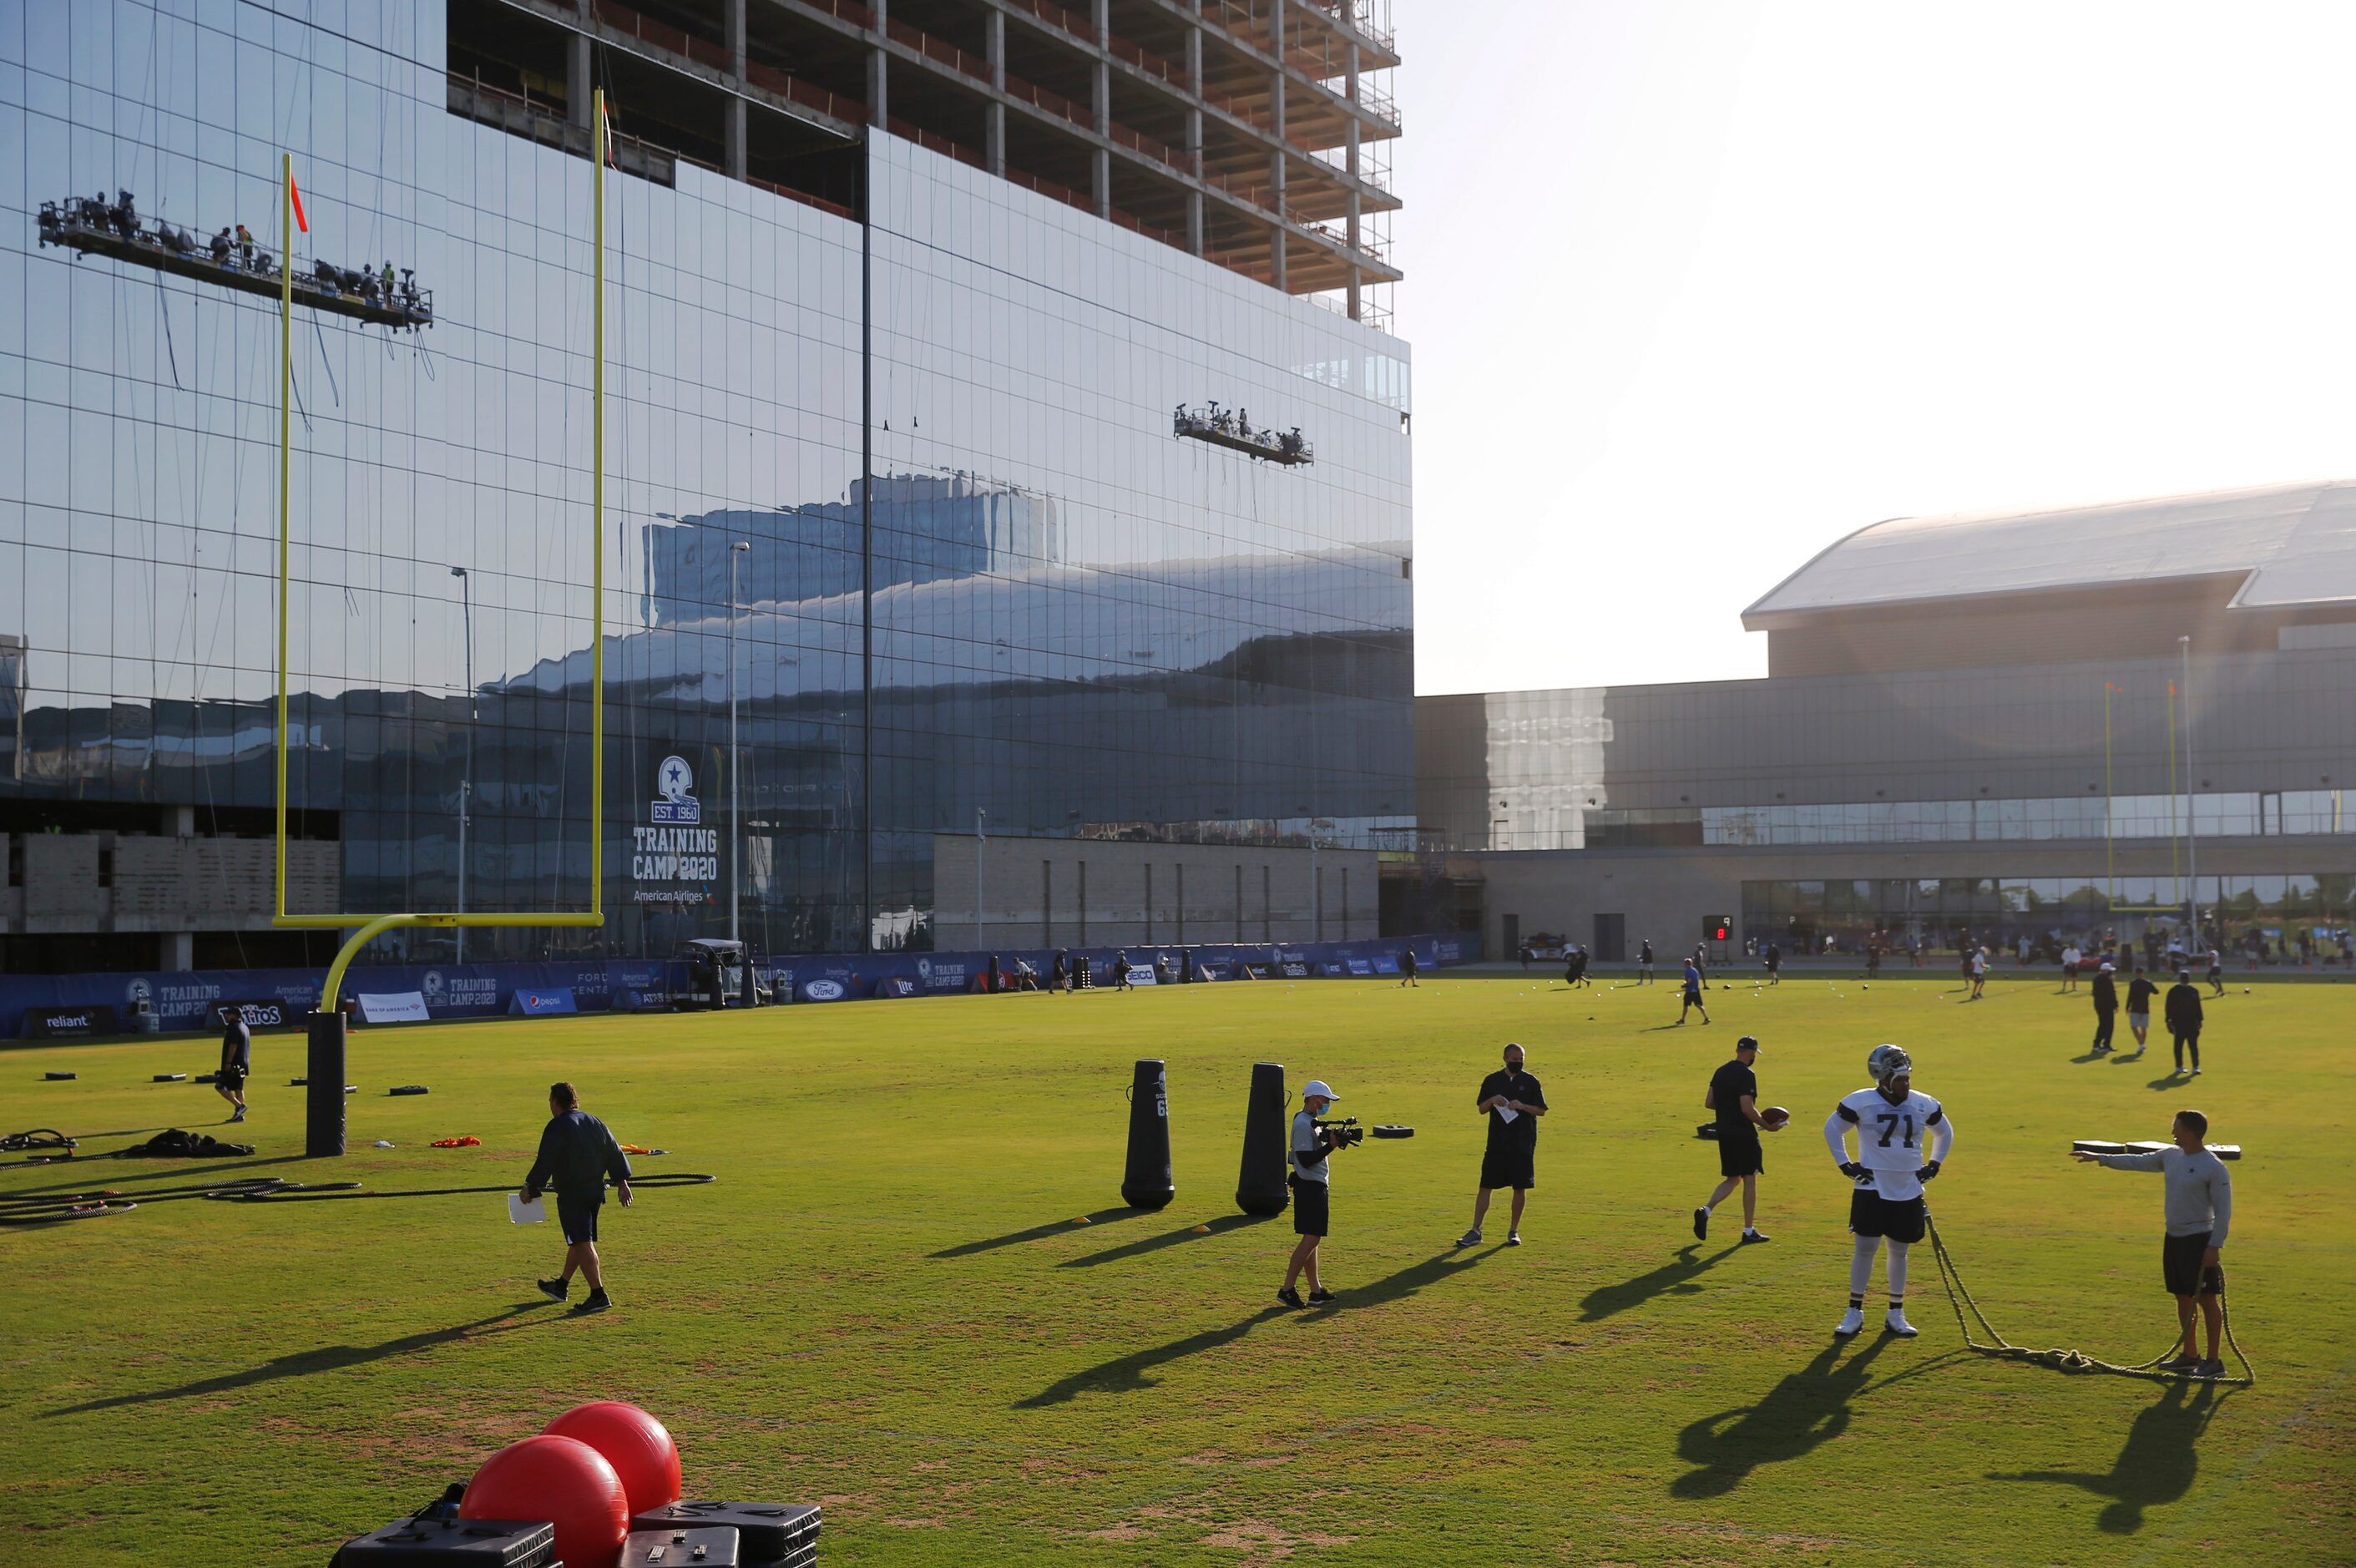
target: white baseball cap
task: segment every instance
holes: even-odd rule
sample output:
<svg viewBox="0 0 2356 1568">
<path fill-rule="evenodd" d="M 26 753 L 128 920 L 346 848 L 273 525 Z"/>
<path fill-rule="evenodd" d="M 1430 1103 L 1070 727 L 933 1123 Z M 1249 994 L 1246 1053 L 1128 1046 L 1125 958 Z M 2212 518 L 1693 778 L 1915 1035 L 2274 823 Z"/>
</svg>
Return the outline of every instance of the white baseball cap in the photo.
<svg viewBox="0 0 2356 1568">
<path fill-rule="evenodd" d="M 1303 1099 L 1313 1097 L 1324 1098 L 1330 1101 L 1335 1101 L 1340 1098 L 1323 1079 L 1310 1081 L 1302 1090 Z"/>
</svg>

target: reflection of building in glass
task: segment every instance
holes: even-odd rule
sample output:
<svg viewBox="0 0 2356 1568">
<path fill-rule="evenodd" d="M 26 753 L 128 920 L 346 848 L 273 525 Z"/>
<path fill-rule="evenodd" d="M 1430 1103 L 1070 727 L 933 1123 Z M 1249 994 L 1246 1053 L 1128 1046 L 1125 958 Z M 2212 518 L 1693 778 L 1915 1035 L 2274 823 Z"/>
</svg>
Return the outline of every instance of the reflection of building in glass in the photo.
<svg viewBox="0 0 2356 1568">
<path fill-rule="evenodd" d="M 1746 625 L 1770 637 L 1767 680 L 1425 698 L 1419 704 L 1419 816 L 1426 844 L 1463 879 L 1481 877 L 1492 942 L 1542 931 L 1629 951 L 1648 936 L 1663 953 L 1690 946 L 1704 915 L 1741 909 L 1740 935 L 1800 950 L 1856 949 L 1869 939 L 2055 945 L 2061 936 L 2172 934 L 2197 902 L 2210 939 L 2240 951 L 2254 933 L 2297 951 L 2301 930 L 2335 955 L 2356 910 L 2356 483 L 2297 485 L 2031 514 L 1897 521 L 1861 531 L 1826 551 L 1745 612 Z"/>
<path fill-rule="evenodd" d="M 851 81 L 804 82 L 762 54 L 784 35 L 830 36 L 832 20 L 777 16 L 727 80 L 675 71 L 656 38 L 538 7 L 353 7 L 343 38 L 286 18 L 266 41 L 103 0 L 122 38 L 180 27 L 189 47 L 135 99 L 54 28 L 0 29 L 0 63 L 37 84 L 27 102 L 114 105 L 97 119 L 27 107 L 16 156 L 32 192 L 70 166 L 176 216 L 224 200 L 154 138 L 184 123 L 208 145 L 274 147 L 273 124 L 382 126 L 294 148 L 320 250 L 295 236 L 294 275 L 366 254 L 434 281 L 433 332 L 399 334 L 320 309 L 294 334 L 290 790 L 298 908 L 444 909 L 464 894 L 472 910 L 575 908 L 601 854 L 611 919 L 604 933 L 471 933 L 469 959 L 592 949 L 646 953 L 728 929 L 729 871 L 742 870 L 744 935 L 769 951 L 923 944 L 974 918 L 968 895 L 945 918 L 941 844 L 987 830 L 998 938 L 1212 928 L 1370 935 L 1373 844 L 1413 829 L 1408 357 L 1359 291 L 1383 284 L 1374 167 L 1301 164 L 1282 203 L 1229 176 L 1282 145 L 1334 148 L 1398 120 L 1369 78 L 1391 58 L 1344 10 L 1290 9 L 1291 47 L 1265 57 L 1203 21 L 1205 91 L 1256 69 L 1302 94 L 1275 137 L 1248 117 L 1207 130 L 1206 178 L 1130 168 L 1135 145 L 1076 124 L 1060 154 L 1031 126 L 996 163 L 930 127 L 935 56 L 894 57 L 890 122 L 871 124 Z M 22 294 L 0 416 L 0 822 L 25 877 L 0 894 L 0 967 L 21 971 L 261 964 L 318 957 L 324 941 L 267 929 L 273 742 L 277 301 L 220 283 L 275 252 L 275 155 L 233 170 L 258 250 L 175 270 L 44 245 L 32 212 L 0 240 Z M 620 156 L 607 177 L 606 820 L 588 822 L 591 435 L 586 81 L 623 81 Z M 1317 464 L 1286 468 L 1169 435 L 1172 403 L 1205 386 L 1317 433 Z M 1110 73 L 1125 43 L 1024 29 L 1014 46 Z M 1104 196 L 1057 160 L 1110 147 Z M 741 800 L 728 796 L 731 674 L 739 713 Z M 192 63 L 218 52 L 244 74 L 199 83 Z M 1114 32 L 1168 8 L 1114 0 Z M 446 931 L 386 944 L 447 957 Z"/>
<path fill-rule="evenodd" d="M 814 599 L 861 591 L 862 576 L 859 542 L 867 487 L 854 479 L 845 500 L 765 510 L 722 510 L 645 525 L 644 537 L 647 618 L 658 624 L 728 604 L 730 544 L 741 541 L 750 545 L 737 563 L 738 603 L 748 606 Z M 1023 573 L 1063 560 L 1058 513 L 1055 500 L 967 474 L 879 476 L 872 487 L 874 521 L 890 547 L 877 551 L 871 570 L 875 587 L 981 575 Z"/>
</svg>

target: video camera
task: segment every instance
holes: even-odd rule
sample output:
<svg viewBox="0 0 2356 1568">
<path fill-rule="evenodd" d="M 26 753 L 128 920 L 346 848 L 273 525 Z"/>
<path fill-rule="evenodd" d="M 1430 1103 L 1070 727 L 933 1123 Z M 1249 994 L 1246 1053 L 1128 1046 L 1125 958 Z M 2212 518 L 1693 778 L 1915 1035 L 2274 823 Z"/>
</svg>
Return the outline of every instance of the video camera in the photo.
<svg viewBox="0 0 2356 1568">
<path fill-rule="evenodd" d="M 1365 1134 L 1355 1117 L 1331 1120 L 1316 1120 L 1313 1124 L 1321 1132 L 1332 1132 L 1337 1134 L 1335 1147 L 1349 1147 L 1363 1143 Z"/>
</svg>

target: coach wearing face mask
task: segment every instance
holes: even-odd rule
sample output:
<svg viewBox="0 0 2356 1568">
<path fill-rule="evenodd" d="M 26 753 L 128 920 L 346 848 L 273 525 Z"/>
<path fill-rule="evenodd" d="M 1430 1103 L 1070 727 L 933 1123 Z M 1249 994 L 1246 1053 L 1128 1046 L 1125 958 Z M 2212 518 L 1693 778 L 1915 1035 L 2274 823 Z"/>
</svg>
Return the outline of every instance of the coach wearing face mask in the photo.
<svg viewBox="0 0 2356 1568">
<path fill-rule="evenodd" d="M 1505 1047 L 1503 1069 L 1487 1076 L 1481 1087 L 1475 1108 L 1488 1119 L 1487 1139 L 1472 1229 L 1455 1242 L 1459 1248 L 1475 1245 L 1483 1240 L 1482 1226 L 1494 1188 L 1512 1187 L 1513 1198 L 1507 1246 L 1520 1246 L 1518 1229 L 1529 1188 L 1533 1186 L 1537 1121 L 1547 1110 L 1538 1079 L 1525 1070 L 1525 1052 L 1517 1043 Z"/>
</svg>

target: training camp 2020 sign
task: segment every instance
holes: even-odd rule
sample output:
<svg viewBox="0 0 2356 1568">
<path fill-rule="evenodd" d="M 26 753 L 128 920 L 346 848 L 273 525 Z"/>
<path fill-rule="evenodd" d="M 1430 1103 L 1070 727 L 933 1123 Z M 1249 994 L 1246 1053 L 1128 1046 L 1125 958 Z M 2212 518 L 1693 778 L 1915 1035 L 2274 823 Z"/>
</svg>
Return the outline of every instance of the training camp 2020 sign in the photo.
<svg viewBox="0 0 2356 1568">
<path fill-rule="evenodd" d="M 664 757 L 656 772 L 656 798 L 648 802 L 648 824 L 635 826 L 631 870 L 635 901 L 641 904 L 700 905 L 712 902 L 720 875 L 717 829 L 701 827 L 701 802 L 693 797 L 693 771 L 683 757 L 674 755 Z"/>
</svg>

